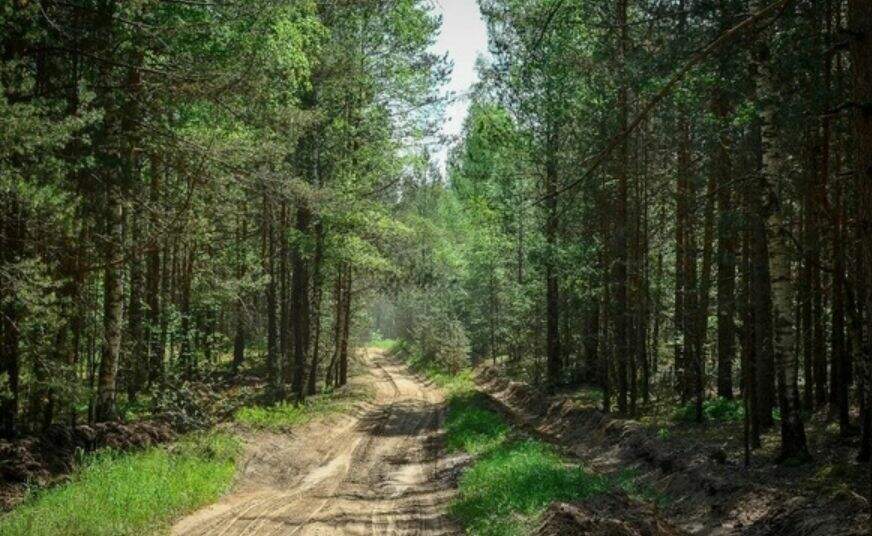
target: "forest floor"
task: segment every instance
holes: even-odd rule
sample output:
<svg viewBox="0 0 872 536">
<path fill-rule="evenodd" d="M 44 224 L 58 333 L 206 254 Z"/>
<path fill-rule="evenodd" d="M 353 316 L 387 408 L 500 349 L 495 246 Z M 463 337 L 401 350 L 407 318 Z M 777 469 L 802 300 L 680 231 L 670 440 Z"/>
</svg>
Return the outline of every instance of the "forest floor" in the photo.
<svg viewBox="0 0 872 536">
<path fill-rule="evenodd" d="M 477 372 L 476 380 L 480 390 L 488 394 L 494 407 L 511 422 L 535 436 L 560 447 L 564 453 L 598 474 L 605 476 L 632 473 L 635 485 L 647 493 L 636 503 L 646 503 L 684 533 L 714 535 L 800 535 L 817 536 L 869 534 L 869 500 L 862 495 L 868 488 L 868 476 L 852 458 L 855 451 L 836 441 L 814 444 L 814 464 L 791 467 L 773 463 L 776 429 L 764 439 L 764 448 L 754 453 L 751 467 L 744 468 L 741 457 L 739 423 L 717 424 L 701 427 L 683 424 L 667 425 L 663 418 L 646 423 L 610 417 L 599 411 L 589 393 L 569 392 L 547 397 L 525 384 L 506 380 L 503 372 L 494 367 L 485 367 Z M 570 512 L 582 505 L 563 505 L 562 513 Z"/>
<path fill-rule="evenodd" d="M 376 392 L 370 400 L 360 402 L 350 411 L 311 421 L 288 432 L 250 431 L 243 434 L 244 450 L 241 467 L 231 492 L 214 505 L 204 508 L 181 520 L 171 529 L 174 535 L 222 535 L 411 534 L 428 535 L 457 534 L 460 529 L 446 514 L 454 493 L 450 467 L 442 463 L 444 406 L 442 394 L 413 376 L 406 367 L 387 357 L 382 350 L 371 348 L 362 354 L 367 370 L 353 379 L 352 384 L 370 384 Z"/>
</svg>

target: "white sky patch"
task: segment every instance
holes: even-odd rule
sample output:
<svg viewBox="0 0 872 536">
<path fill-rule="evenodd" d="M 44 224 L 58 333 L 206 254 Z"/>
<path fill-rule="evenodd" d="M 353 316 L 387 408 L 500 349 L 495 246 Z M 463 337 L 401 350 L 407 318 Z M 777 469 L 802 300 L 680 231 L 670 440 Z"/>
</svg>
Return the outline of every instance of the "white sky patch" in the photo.
<svg viewBox="0 0 872 536">
<path fill-rule="evenodd" d="M 437 10 L 444 16 L 441 33 L 435 45 L 436 51 L 441 54 L 447 53 L 454 64 L 453 71 L 447 89 L 460 98 L 447 107 L 443 133 L 449 137 L 449 142 L 459 136 L 469 107 L 469 99 L 465 96 L 479 79 L 474 68 L 479 55 L 487 55 L 487 30 L 476 0 L 434 0 Z M 437 148 L 435 157 L 439 162 L 439 167 L 444 170 L 447 158 L 448 146 L 444 145 Z"/>
</svg>

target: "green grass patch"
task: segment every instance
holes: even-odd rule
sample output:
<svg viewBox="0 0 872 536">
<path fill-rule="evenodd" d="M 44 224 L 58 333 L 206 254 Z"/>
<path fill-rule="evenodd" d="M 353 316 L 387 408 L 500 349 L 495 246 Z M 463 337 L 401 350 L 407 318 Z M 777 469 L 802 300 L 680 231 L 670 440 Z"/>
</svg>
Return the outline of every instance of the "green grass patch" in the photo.
<svg viewBox="0 0 872 536">
<path fill-rule="evenodd" d="M 368 344 L 369 347 L 375 348 L 386 351 L 391 351 L 400 343 L 396 340 L 392 339 L 386 339 L 378 337 L 379 338 L 373 338 Z"/>
<path fill-rule="evenodd" d="M 706 421 L 713 422 L 741 422 L 744 418 L 744 409 L 741 400 L 730 400 L 723 398 L 710 399 L 703 402 L 703 414 Z M 691 403 L 678 408 L 672 415 L 672 419 L 678 422 L 691 423 L 695 422 L 696 416 L 696 408 L 695 404 Z"/>
<path fill-rule="evenodd" d="M 283 402 L 270 406 L 251 406 L 240 408 L 234 415 L 234 421 L 252 428 L 279 431 L 284 431 L 306 423 L 318 417 L 342 412 L 348 410 L 355 403 L 365 399 L 370 396 L 369 392 L 358 390 L 354 391 L 327 393 L 310 397 L 302 404 Z"/>
<path fill-rule="evenodd" d="M 5 536 L 32 535 L 87 536 L 150 534 L 165 530 L 173 519 L 215 501 L 229 488 L 235 472 L 235 459 L 240 450 L 239 443 L 230 435 L 213 433 L 191 435 L 168 447 L 157 447 L 134 453 L 102 452 L 88 457 L 81 468 L 68 483 L 34 493 L 24 504 L 0 519 L 0 534 Z"/>
<path fill-rule="evenodd" d="M 551 446 L 539 441 L 516 437 L 498 414 L 488 409 L 483 395 L 468 388 L 449 396 L 449 407 L 446 422 L 446 441 L 448 450 L 468 452 L 478 458 L 459 480 L 458 496 L 451 507 L 452 514 L 462 523 L 468 534 L 484 536 L 510 536 L 530 533 L 542 513 L 551 502 L 579 500 L 626 483 L 587 473 L 580 465 L 566 462 Z"/>
<path fill-rule="evenodd" d="M 409 368 L 415 372 L 424 376 L 445 392 L 449 399 L 454 396 L 466 394 L 475 390 L 475 385 L 472 376 L 472 369 L 464 368 L 455 373 L 451 373 L 434 362 L 425 360 L 420 355 L 410 351 L 407 344 L 398 341 L 394 348 L 397 355 L 404 359 Z"/>
<path fill-rule="evenodd" d="M 482 396 L 477 394 L 469 394 L 450 398 L 448 415 L 446 421 L 446 445 L 449 452 L 461 451 L 476 455 L 492 450 L 506 441 L 509 428 L 496 413 L 482 408 L 475 398 Z"/>
<path fill-rule="evenodd" d="M 503 536 L 527 534 L 535 524 L 538 518 L 551 502 L 578 500 L 610 489 L 613 485 L 608 479 L 587 473 L 581 466 L 566 463 L 550 446 L 535 440 L 507 441 L 494 447 L 476 461 L 472 467 L 462 475 L 459 485 L 459 497 L 452 506 L 452 512 L 461 522 L 469 534 L 488 536 Z"/>
</svg>

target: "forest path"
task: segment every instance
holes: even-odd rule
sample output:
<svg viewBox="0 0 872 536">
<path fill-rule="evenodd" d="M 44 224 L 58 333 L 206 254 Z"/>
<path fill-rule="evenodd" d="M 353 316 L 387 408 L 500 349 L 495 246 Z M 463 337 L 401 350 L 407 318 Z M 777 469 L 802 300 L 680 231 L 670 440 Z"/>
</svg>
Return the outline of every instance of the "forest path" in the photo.
<svg viewBox="0 0 872 536">
<path fill-rule="evenodd" d="M 380 350 L 370 349 L 363 353 L 368 372 L 353 380 L 371 383 L 376 391 L 374 400 L 358 407 L 354 413 L 311 423 L 289 434 L 262 433 L 248 438 L 245 461 L 232 492 L 218 502 L 179 521 L 172 529 L 172 534 L 188 536 L 313 535 L 434 535 L 457 534 L 461 531 L 447 516 L 447 506 L 454 492 L 450 480 L 439 476 L 444 403 L 440 392 L 421 383 L 405 367 L 387 357 Z"/>
</svg>

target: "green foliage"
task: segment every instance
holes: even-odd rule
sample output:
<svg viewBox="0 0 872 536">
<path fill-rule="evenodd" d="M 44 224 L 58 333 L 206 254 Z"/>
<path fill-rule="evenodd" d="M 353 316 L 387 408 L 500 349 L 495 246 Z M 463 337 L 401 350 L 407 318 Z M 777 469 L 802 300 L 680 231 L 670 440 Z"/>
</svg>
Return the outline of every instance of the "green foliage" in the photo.
<svg viewBox="0 0 872 536">
<path fill-rule="evenodd" d="M 228 489 L 235 472 L 235 460 L 241 446 L 233 437 L 221 434 L 190 435 L 170 447 L 157 447 L 136 453 L 105 452 L 89 457 L 70 482 L 36 493 L 20 507 L 0 519 L 0 533 L 8 536 L 46 534 L 62 536 L 122 536 L 156 532 L 169 526 L 172 519 L 214 501 Z"/>
<path fill-rule="evenodd" d="M 578 500 L 610 489 L 610 481 L 590 474 L 581 467 L 565 463 L 551 448 L 541 442 L 525 440 L 507 442 L 491 450 L 479 459 L 461 478 L 459 486 L 459 497 L 452 507 L 452 513 L 460 519 L 469 534 L 502 536 L 514 534 L 527 534 L 538 517 L 551 502 Z"/>
<path fill-rule="evenodd" d="M 376 348 L 387 352 L 391 352 L 399 345 L 399 341 L 392 339 L 383 338 L 381 334 L 377 331 L 371 333 L 369 342 L 367 344 L 368 347 Z"/>
<path fill-rule="evenodd" d="M 449 408 L 446 420 L 446 442 L 450 450 L 466 452 L 476 456 L 475 463 L 460 477 L 458 497 L 451 506 L 451 512 L 464 526 L 468 534 L 487 536 L 504 536 L 529 534 L 539 516 L 551 502 L 577 500 L 608 490 L 617 485 L 627 487 L 633 485 L 633 477 L 627 475 L 615 482 L 589 473 L 576 464 L 568 463 L 550 446 L 539 441 L 517 438 L 498 414 L 488 409 L 483 395 L 475 391 L 472 385 L 466 384 L 464 389 L 456 389 L 449 396 Z"/>
<path fill-rule="evenodd" d="M 278 431 L 284 431 L 306 423 L 318 417 L 344 412 L 351 408 L 354 404 L 368 397 L 368 393 L 361 391 L 345 391 L 330 393 L 309 397 L 303 403 L 299 404 L 284 402 L 269 406 L 252 406 L 240 408 L 234 415 L 234 421 L 258 429 L 264 429 Z"/>
<path fill-rule="evenodd" d="M 744 420 L 744 409 L 741 400 L 731 400 L 723 398 L 710 399 L 703 402 L 703 413 L 705 420 L 713 422 L 738 422 Z M 696 417 L 696 409 L 695 404 L 691 403 L 676 409 L 672 416 L 672 419 L 679 422 L 691 423 L 695 421 Z"/>
<path fill-rule="evenodd" d="M 476 455 L 491 450 L 500 444 L 504 443 L 509 429 L 497 414 L 483 408 L 478 397 L 483 396 L 472 392 L 451 395 L 446 422 L 446 428 L 447 446 L 449 451 L 461 451 Z"/>
</svg>

